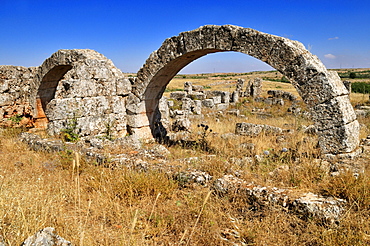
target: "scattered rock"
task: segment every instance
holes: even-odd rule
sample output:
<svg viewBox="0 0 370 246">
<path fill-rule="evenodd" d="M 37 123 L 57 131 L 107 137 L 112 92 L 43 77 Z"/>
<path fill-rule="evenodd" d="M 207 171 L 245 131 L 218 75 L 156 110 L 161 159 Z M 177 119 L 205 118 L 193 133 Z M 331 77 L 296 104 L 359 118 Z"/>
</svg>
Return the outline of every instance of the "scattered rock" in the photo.
<svg viewBox="0 0 370 246">
<path fill-rule="evenodd" d="M 300 198 L 293 198 L 297 196 L 296 191 L 291 191 L 287 189 L 280 189 L 273 187 L 265 187 L 256 185 L 230 175 L 225 175 L 224 177 L 216 180 L 213 184 L 212 188 L 221 195 L 236 193 L 243 195 L 250 204 L 256 203 L 259 206 L 267 206 L 276 205 L 281 206 L 283 210 L 288 210 L 294 212 L 301 218 L 307 220 L 310 218 L 315 217 L 327 223 L 338 223 L 346 210 L 346 200 L 329 197 L 324 197 L 311 193 L 304 193 L 298 196 Z"/>
<path fill-rule="evenodd" d="M 182 184 L 191 183 L 197 183 L 202 185 L 206 185 L 213 177 L 207 173 L 202 171 L 196 170 L 188 170 L 185 172 L 180 172 L 174 175 L 174 179 L 178 181 Z"/>
<path fill-rule="evenodd" d="M 64 143 L 60 140 L 53 140 L 43 139 L 37 135 L 25 132 L 22 132 L 20 136 L 21 141 L 27 143 L 32 150 L 38 151 L 57 152 L 65 150 Z"/>
<path fill-rule="evenodd" d="M 277 135 L 282 133 L 283 131 L 284 130 L 278 127 L 275 127 L 267 125 L 261 125 L 249 123 L 244 123 L 246 122 L 242 123 L 238 123 L 236 124 L 235 133 L 241 135 L 247 136 L 251 136 L 255 137 L 261 134 L 262 133 L 266 134 L 270 134 Z"/>
<path fill-rule="evenodd" d="M 180 119 L 176 119 L 172 124 L 172 131 L 178 132 L 179 131 L 190 131 L 191 123 L 189 119 L 187 118 L 184 118 Z"/>
<path fill-rule="evenodd" d="M 297 100 L 297 97 L 293 94 L 292 93 L 280 90 L 268 90 L 267 94 L 274 98 L 281 98 L 289 101 L 293 101 Z"/>
<path fill-rule="evenodd" d="M 53 233 L 55 229 L 51 227 L 47 227 L 39 231 L 35 234 L 26 239 L 22 244 L 22 246 L 71 246 L 72 244 L 68 241 L 56 234 Z"/>
</svg>

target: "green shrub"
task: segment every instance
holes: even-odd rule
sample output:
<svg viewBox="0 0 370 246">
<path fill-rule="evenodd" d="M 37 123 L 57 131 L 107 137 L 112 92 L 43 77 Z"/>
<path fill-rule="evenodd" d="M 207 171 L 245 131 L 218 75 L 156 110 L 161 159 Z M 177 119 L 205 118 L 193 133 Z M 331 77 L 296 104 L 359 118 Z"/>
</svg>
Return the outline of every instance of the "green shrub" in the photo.
<svg viewBox="0 0 370 246">
<path fill-rule="evenodd" d="M 10 120 L 15 123 L 19 123 L 23 118 L 23 115 L 17 114 L 15 115 L 10 117 L 9 120 Z"/>
<path fill-rule="evenodd" d="M 356 82 L 352 83 L 351 87 L 351 91 L 355 93 L 369 94 L 370 92 L 370 85 L 369 83 L 361 82 Z"/>
<path fill-rule="evenodd" d="M 290 81 L 284 76 L 280 77 L 282 78 L 275 78 L 277 79 L 267 77 L 263 77 L 262 79 L 268 81 L 280 82 L 285 83 L 290 83 Z"/>
<path fill-rule="evenodd" d="M 75 117 L 74 119 L 70 119 L 68 122 L 67 127 L 61 130 L 62 137 L 65 141 L 70 142 L 76 142 L 78 141 L 80 136 L 79 135 L 77 132 L 78 131 L 77 124 L 77 120 Z"/>
</svg>

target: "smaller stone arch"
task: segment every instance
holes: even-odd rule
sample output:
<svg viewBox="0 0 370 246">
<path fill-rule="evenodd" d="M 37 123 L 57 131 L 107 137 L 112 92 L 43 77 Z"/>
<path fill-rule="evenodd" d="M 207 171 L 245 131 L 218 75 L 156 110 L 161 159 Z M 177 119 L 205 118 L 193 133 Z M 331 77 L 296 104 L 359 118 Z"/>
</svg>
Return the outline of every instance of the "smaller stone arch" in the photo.
<svg viewBox="0 0 370 246">
<path fill-rule="evenodd" d="M 87 49 L 81 50 L 60 50 L 53 54 L 38 68 L 35 83 L 38 88 L 33 96 L 35 115 L 37 115 L 35 123 L 40 127 L 47 127 L 48 133 L 52 135 L 59 134 L 61 130 L 66 128 L 74 122 L 76 130 L 80 136 L 105 134 L 110 135 L 121 136 L 126 134 L 127 117 L 126 116 L 126 104 L 127 96 L 131 90 L 131 83 L 123 74 L 120 70 L 115 67 L 112 61 L 96 51 Z"/>
</svg>

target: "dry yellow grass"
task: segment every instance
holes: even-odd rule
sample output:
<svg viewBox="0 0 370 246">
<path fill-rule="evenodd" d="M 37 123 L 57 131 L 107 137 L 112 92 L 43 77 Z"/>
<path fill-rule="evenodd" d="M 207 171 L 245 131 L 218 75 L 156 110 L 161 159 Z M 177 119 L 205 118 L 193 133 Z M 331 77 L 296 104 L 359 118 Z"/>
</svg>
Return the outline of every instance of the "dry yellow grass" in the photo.
<svg viewBox="0 0 370 246">
<path fill-rule="evenodd" d="M 348 200 L 348 211 L 339 225 L 322 225 L 315 219 L 302 220 L 295 215 L 275 207 L 251 207 L 243 197 L 237 194 L 221 197 L 211 193 L 209 188 L 198 185 L 184 185 L 164 173 L 154 172 L 139 172 L 134 170 L 102 167 L 86 161 L 74 153 L 67 152 L 51 153 L 31 151 L 24 143 L 18 142 L 17 130 L 7 129 L 0 132 L 0 234 L 8 245 L 19 245 L 28 237 L 40 229 L 50 226 L 56 228 L 58 234 L 77 245 L 234 245 L 301 245 L 370 245 L 370 172 L 367 165 L 364 173 L 357 180 L 351 173 L 333 178 L 318 167 L 314 160 L 319 153 L 316 144 L 318 139 L 306 135 L 297 130 L 287 136 L 284 142 L 276 141 L 276 136 L 242 137 L 233 140 L 221 139 L 221 134 L 235 131 L 235 123 L 241 120 L 233 116 L 219 116 L 217 121 L 215 115 L 208 111 L 208 116 L 193 123 L 192 139 L 199 142 L 204 140 L 210 148 L 208 152 L 196 147 L 186 148 L 179 146 L 169 147 L 171 154 L 168 158 L 168 165 L 179 165 L 179 158 L 198 156 L 205 157 L 182 167 L 200 169 L 213 175 L 214 179 L 239 170 L 241 178 L 258 184 L 292 188 L 298 191 L 311 191 L 319 194 L 336 196 Z M 263 119 L 250 112 L 253 107 L 263 107 L 255 102 L 245 102 L 235 106 L 246 116 L 246 122 L 298 129 L 300 125 L 312 124 L 305 119 L 285 113 L 289 103 L 282 108 L 272 107 L 265 110 L 274 117 Z M 257 165 L 240 165 L 231 161 L 234 156 L 238 158 L 260 154 L 266 149 L 273 154 Z M 264 88 L 292 90 L 290 84 L 265 82 Z M 212 132 L 208 132 L 204 138 L 197 132 L 203 131 L 196 124 L 208 124 Z M 368 127 L 362 129 L 362 136 L 367 136 L 370 125 L 368 118 L 361 118 L 360 122 Z M 242 143 L 254 143 L 255 150 L 248 150 L 238 147 Z M 276 167 L 288 166 L 289 170 L 270 175 Z M 361 102 L 361 95 L 351 95 L 355 103 Z M 289 148 L 289 152 L 284 154 L 280 152 L 282 147 Z M 116 153 L 120 152 L 124 153 L 132 150 L 114 149 Z M 362 162 L 369 163 L 369 157 L 365 156 Z M 271 71 L 270 76 L 281 77 Z M 231 76 L 236 80 L 237 76 Z"/>
<path fill-rule="evenodd" d="M 370 243 L 369 230 L 370 181 L 368 169 L 362 178 L 356 180 L 350 175 L 336 178 L 324 177 L 308 160 L 292 164 L 288 159 L 283 163 L 301 167 L 294 173 L 270 183 L 300 187 L 300 189 L 309 189 L 348 199 L 350 209 L 339 226 L 322 226 L 313 219 L 305 221 L 277 208 L 261 208 L 257 210 L 251 208 L 241 195 L 220 197 L 210 193 L 209 188 L 195 185 L 180 187 L 178 183 L 162 173 L 149 172 L 145 173 L 122 169 L 113 169 L 96 166 L 81 160 L 77 168 L 77 155 L 64 153 L 59 154 L 29 151 L 27 146 L 5 131 L 2 135 L 0 149 L 3 158 L 0 164 L 0 218 L 1 234 L 9 245 L 19 245 L 27 237 L 42 228 L 49 226 L 55 227 L 60 235 L 78 245 L 232 245 L 231 242 L 248 245 L 364 245 Z M 244 169 L 253 175 L 245 174 L 245 178 L 264 183 L 271 167 L 283 164 L 271 158 L 270 163 L 266 163 L 256 169 Z M 215 174 L 227 173 L 232 166 L 225 166 L 225 162 L 214 159 L 197 165 Z M 292 183 L 293 175 L 298 183 Z M 176 146 L 171 151 L 178 151 Z"/>
</svg>

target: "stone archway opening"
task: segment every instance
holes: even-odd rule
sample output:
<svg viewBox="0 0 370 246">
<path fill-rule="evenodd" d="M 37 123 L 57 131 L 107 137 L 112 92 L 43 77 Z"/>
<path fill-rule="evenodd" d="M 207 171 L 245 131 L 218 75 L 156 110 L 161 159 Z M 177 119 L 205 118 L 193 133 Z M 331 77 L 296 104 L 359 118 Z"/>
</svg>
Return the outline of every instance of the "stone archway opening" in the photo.
<svg viewBox="0 0 370 246">
<path fill-rule="evenodd" d="M 54 98 L 58 84 L 63 77 L 72 67 L 71 65 L 60 65 L 53 68 L 48 72 L 46 74 L 42 79 L 36 96 L 36 116 L 34 120 L 34 127 L 39 128 L 45 129 L 49 121 L 46 115 L 46 109 L 49 102 Z"/>
<path fill-rule="evenodd" d="M 359 124 L 349 100 L 349 93 L 336 72 L 328 71 L 319 59 L 308 51 L 300 42 L 264 33 L 252 29 L 229 25 L 221 26 L 210 25 L 201 27 L 195 30 L 181 33 L 177 36 L 165 40 L 161 47 L 150 55 L 143 67 L 139 70 L 137 79 L 133 86 L 133 93 L 136 106 L 135 112 L 131 112 L 131 121 L 136 123 L 130 126 L 133 132 L 144 138 L 152 136 L 156 127 L 156 112 L 159 100 L 170 80 L 183 68 L 191 62 L 210 53 L 232 51 L 243 53 L 261 60 L 274 68 L 290 80 L 309 109 L 318 131 L 319 143 L 323 153 L 332 154 L 350 153 L 358 147 L 359 141 Z"/>
</svg>

